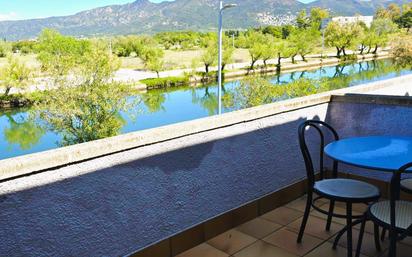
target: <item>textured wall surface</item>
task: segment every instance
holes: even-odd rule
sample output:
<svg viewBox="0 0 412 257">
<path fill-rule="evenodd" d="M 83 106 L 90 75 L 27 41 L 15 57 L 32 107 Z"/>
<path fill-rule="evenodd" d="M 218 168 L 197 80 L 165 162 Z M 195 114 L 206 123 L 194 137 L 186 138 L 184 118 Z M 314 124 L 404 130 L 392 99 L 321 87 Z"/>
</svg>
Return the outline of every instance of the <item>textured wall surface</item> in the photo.
<svg viewBox="0 0 412 257">
<path fill-rule="evenodd" d="M 304 120 L 310 118 L 325 119 L 328 104 L 323 104 L 227 127 L 96 159 L 56 170 L 14 180 L 0 184 L 0 256 L 117 256 L 129 253 L 255 199 L 276 191 L 305 177 L 304 167 L 297 144 L 297 127 Z"/>
</svg>

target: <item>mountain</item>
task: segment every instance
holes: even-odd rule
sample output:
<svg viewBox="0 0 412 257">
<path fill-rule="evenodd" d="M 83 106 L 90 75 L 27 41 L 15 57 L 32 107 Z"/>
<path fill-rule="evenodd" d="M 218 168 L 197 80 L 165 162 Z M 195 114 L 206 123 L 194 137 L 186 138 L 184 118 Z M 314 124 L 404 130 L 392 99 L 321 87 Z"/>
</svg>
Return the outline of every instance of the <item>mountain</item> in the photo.
<svg viewBox="0 0 412 257">
<path fill-rule="evenodd" d="M 113 35 L 143 33 L 153 33 L 161 31 L 180 30 L 197 30 L 204 31 L 215 29 L 217 24 L 217 10 L 218 0 L 176 0 L 172 2 L 153 3 L 147 0 L 138 0 L 129 4 L 108 6 L 94 9 L 68 16 L 16 21 L 6 21 L 0 22 L 0 37 L 9 40 L 29 39 L 34 38 L 45 28 L 54 28 L 64 34 L 87 37 L 92 36 Z M 368 15 L 372 14 L 378 6 L 385 6 L 392 2 L 400 3 L 405 0 L 396 0 L 392 1 L 386 0 L 319 0 L 308 4 L 304 4 L 296 0 L 232 0 L 239 5 L 234 9 L 225 11 L 225 28 L 245 28 L 253 26 L 273 24 L 278 25 L 294 22 L 297 12 L 303 9 L 318 6 L 330 9 L 333 13 L 347 15 L 361 14 Z"/>
</svg>

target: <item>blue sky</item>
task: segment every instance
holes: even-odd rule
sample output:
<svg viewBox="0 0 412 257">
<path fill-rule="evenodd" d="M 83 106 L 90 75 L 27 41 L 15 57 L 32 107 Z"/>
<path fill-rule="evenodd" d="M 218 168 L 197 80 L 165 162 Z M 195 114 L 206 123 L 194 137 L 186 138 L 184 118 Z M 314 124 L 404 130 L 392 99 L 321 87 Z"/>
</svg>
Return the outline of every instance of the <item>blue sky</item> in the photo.
<svg viewBox="0 0 412 257">
<path fill-rule="evenodd" d="M 35 18 L 40 18 L 52 16 L 60 16 L 73 14 L 80 11 L 91 9 L 97 7 L 114 4 L 122 4 L 132 2 L 134 0 L 0 0 L 0 20 L 11 20 Z M 161 2 L 167 0 L 149 0 L 153 2 Z M 314 0 L 298 0 L 302 2 L 309 2 Z"/>
</svg>

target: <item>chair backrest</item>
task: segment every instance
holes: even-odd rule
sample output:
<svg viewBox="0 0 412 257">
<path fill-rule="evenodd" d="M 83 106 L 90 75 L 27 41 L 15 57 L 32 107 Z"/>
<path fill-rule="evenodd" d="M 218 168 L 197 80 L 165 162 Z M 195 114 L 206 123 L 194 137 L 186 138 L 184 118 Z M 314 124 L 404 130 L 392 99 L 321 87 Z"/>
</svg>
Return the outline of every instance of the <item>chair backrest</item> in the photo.
<svg viewBox="0 0 412 257">
<path fill-rule="evenodd" d="M 299 138 L 299 143 L 300 147 L 305 163 L 309 185 L 313 186 L 316 180 L 315 174 L 314 163 L 306 141 L 306 134 L 309 128 L 313 128 L 316 132 L 317 131 L 320 137 L 320 143 L 319 150 L 320 154 L 319 159 L 319 166 L 320 178 L 321 180 L 325 178 L 324 169 L 324 158 L 325 136 L 324 131 L 327 130 L 332 134 L 334 140 L 339 140 L 339 136 L 332 126 L 324 122 L 316 120 L 309 120 L 304 122 L 300 125 L 298 130 Z M 333 163 L 333 177 L 337 178 L 337 166 L 338 164 L 335 160 Z"/>
<path fill-rule="evenodd" d="M 396 201 L 400 199 L 401 186 L 400 185 L 402 174 L 409 170 L 412 166 L 412 162 L 407 164 L 406 164 L 400 168 L 397 172 L 394 172 L 394 173 L 391 180 L 390 189 L 390 214 L 391 228 L 395 230 L 396 226 Z"/>
</svg>

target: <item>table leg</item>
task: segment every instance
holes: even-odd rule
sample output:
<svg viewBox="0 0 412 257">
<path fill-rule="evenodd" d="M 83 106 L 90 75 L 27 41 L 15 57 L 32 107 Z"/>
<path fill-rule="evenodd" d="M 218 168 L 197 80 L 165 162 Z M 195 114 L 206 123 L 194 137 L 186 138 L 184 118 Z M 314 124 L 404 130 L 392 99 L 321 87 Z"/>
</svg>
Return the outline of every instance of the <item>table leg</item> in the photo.
<svg viewBox="0 0 412 257">
<path fill-rule="evenodd" d="M 346 206 L 346 211 L 347 229 L 347 251 L 348 251 L 347 255 L 348 257 L 352 257 L 353 256 L 352 237 L 352 205 L 351 203 L 347 203 Z"/>
</svg>

